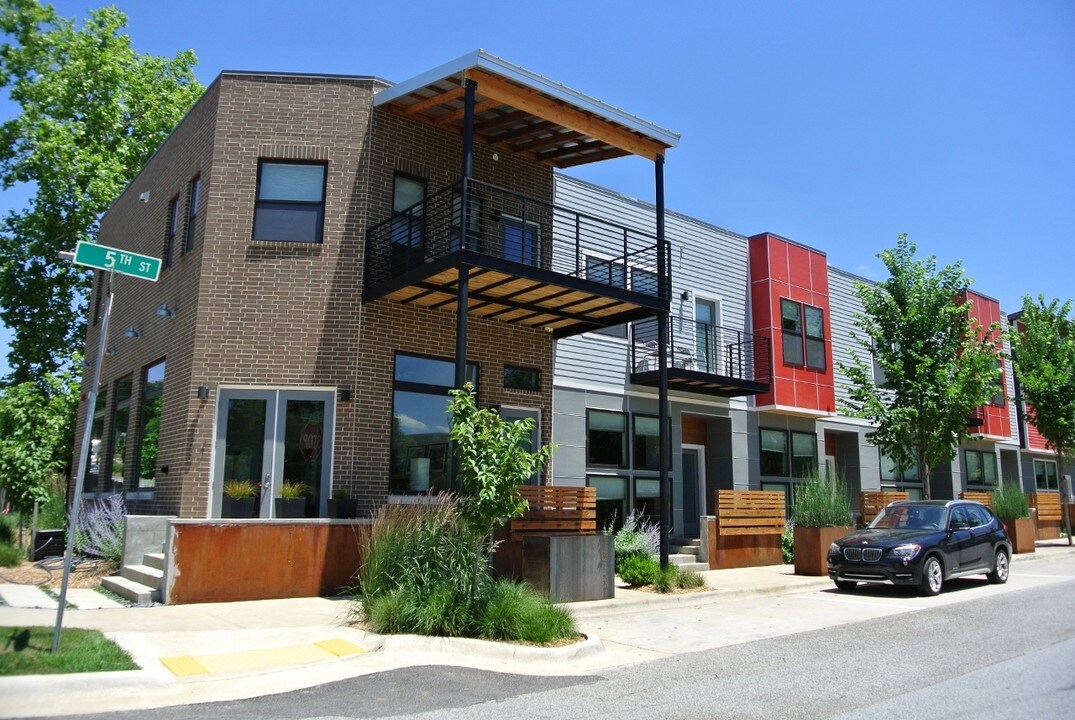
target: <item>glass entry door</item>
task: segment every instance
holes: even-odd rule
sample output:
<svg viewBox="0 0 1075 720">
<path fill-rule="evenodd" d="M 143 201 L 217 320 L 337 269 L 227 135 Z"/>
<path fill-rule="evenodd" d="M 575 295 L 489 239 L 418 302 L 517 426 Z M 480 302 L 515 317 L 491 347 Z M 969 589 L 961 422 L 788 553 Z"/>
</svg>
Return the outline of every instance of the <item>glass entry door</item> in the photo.
<svg viewBox="0 0 1075 720">
<path fill-rule="evenodd" d="M 335 391 L 315 391 L 256 389 L 220 389 L 218 396 L 212 491 L 211 517 L 222 517 L 225 485 L 248 481 L 255 489 L 255 502 L 250 517 L 270 518 L 278 516 L 276 500 L 280 498 L 284 483 L 302 487 L 302 517 L 322 517 L 326 515 L 326 501 L 331 482 L 332 445 Z"/>
<path fill-rule="evenodd" d="M 683 489 L 684 537 L 689 538 L 700 538 L 700 516 L 705 514 L 706 505 L 705 450 L 704 446 L 683 444 L 682 449 L 682 477 Z"/>
</svg>

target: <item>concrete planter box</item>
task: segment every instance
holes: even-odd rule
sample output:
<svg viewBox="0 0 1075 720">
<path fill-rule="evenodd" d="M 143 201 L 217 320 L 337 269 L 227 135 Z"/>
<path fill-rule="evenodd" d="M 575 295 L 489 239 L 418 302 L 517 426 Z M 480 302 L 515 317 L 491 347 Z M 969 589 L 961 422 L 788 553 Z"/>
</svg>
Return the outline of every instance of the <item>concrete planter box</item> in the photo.
<svg viewBox="0 0 1075 720">
<path fill-rule="evenodd" d="M 817 576 L 824 576 L 828 575 L 827 562 L 827 556 L 830 545 L 836 540 L 852 531 L 853 527 L 805 527 L 795 526 L 794 531 L 794 566 L 796 575 Z"/>
<path fill-rule="evenodd" d="M 1035 545 L 1036 533 L 1035 522 L 1033 518 L 1021 518 L 1017 519 L 1001 519 L 1012 543 L 1013 554 L 1023 554 L 1035 552 Z"/>
<path fill-rule="evenodd" d="M 538 591 L 547 594 L 553 601 L 559 603 L 614 598 L 614 575 L 615 567 L 612 535 L 597 534 L 593 535 L 558 535 L 528 536 L 523 539 L 522 578 Z"/>
</svg>

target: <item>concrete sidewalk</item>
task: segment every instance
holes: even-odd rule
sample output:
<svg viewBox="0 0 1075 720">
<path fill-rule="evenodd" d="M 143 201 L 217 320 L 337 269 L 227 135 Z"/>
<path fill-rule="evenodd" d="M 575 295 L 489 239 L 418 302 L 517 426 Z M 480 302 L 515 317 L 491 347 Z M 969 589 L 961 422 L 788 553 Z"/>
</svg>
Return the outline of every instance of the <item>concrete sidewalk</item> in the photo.
<svg viewBox="0 0 1075 720">
<path fill-rule="evenodd" d="M 139 608 L 72 609 L 65 612 L 64 626 L 99 629 L 131 653 L 141 671 L 0 678 L 0 717 L 40 716 L 151 708 L 169 705 L 239 699 L 295 690 L 362 675 L 417 665 L 442 664 L 525 674 L 574 675 L 645 660 L 621 636 L 640 631 L 629 613 L 645 614 L 645 633 L 671 636 L 674 626 L 683 623 L 675 607 L 696 608 L 726 601 L 798 593 L 832 587 L 829 579 L 795 576 L 791 566 L 774 566 L 701 572 L 711 590 L 677 595 L 662 595 L 617 587 L 615 599 L 569 604 L 581 631 L 588 635 L 587 641 L 560 648 L 537 648 L 476 640 L 374 635 L 347 624 L 351 603 L 342 599 L 310 598 Z M 54 626 L 55 610 L 0 606 L 0 626 Z M 1039 542 L 1036 553 L 1014 557 L 1014 574 L 1028 561 L 1075 554 L 1075 549 L 1059 541 Z"/>
</svg>

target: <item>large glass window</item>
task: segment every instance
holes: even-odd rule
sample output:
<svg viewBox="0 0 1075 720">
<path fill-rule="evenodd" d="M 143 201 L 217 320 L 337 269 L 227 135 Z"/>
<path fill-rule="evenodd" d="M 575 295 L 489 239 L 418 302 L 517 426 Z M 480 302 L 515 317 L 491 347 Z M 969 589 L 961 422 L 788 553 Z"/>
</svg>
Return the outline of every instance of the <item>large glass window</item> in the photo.
<svg viewBox="0 0 1075 720">
<path fill-rule="evenodd" d="M 637 470 L 660 470 L 659 418 L 650 416 L 634 415 L 634 437 L 633 441 L 634 453 L 633 467 Z"/>
<path fill-rule="evenodd" d="M 397 354 L 395 362 L 391 446 L 390 488 L 393 493 L 401 494 L 448 490 L 450 481 L 449 452 L 449 391 L 454 385 L 455 361 L 402 354 Z M 477 385 L 477 365 L 467 364 L 467 380 Z"/>
<path fill-rule="evenodd" d="M 521 219 L 502 216 L 500 221 L 502 240 L 502 255 L 504 259 L 528 265 L 535 266 L 540 265 L 540 226 L 536 223 L 528 221 L 524 223 Z"/>
<path fill-rule="evenodd" d="M 587 414 L 587 466 L 607 466 L 623 468 L 628 467 L 627 448 L 627 415 L 620 412 L 589 410 Z"/>
<path fill-rule="evenodd" d="M 310 163 L 260 161 L 259 166 L 253 237 L 254 241 L 270 241 L 318 243 L 322 242 L 325 202 L 326 162 Z"/>
<path fill-rule="evenodd" d="M 111 473 L 112 479 L 115 489 L 124 489 L 126 450 L 130 416 L 133 379 L 130 375 L 116 382 L 114 389 L 114 401 L 112 414 Z"/>
<path fill-rule="evenodd" d="M 1033 464 L 1036 482 L 1036 486 L 1038 490 L 1059 490 L 1057 469 L 1057 465 L 1055 461 L 1041 460 L 1034 460 Z"/>
<path fill-rule="evenodd" d="M 812 433 L 791 432 L 792 446 L 792 476 L 803 478 L 816 474 L 818 466 L 817 453 L 817 435 Z"/>
<path fill-rule="evenodd" d="M 965 450 L 965 456 L 967 475 L 967 482 L 971 485 L 981 485 L 992 486 L 997 484 L 997 462 L 995 453 L 973 450 Z"/>
<path fill-rule="evenodd" d="M 101 463 L 103 459 L 104 446 L 102 445 L 106 408 L 106 393 L 100 391 L 96 397 L 92 424 L 88 466 L 84 480 L 83 491 L 89 493 L 105 491 L 101 483 Z"/>
<path fill-rule="evenodd" d="M 783 356 L 784 364 L 799 365 L 804 365 L 802 338 L 801 307 L 799 303 L 785 299 L 781 299 L 781 321 Z"/>
<path fill-rule="evenodd" d="M 623 520 L 627 513 L 627 489 L 628 479 L 620 476 L 592 476 L 587 476 L 587 485 L 596 488 L 596 514 L 597 526 L 599 530 L 608 527 L 617 527 L 622 525 Z"/>
<path fill-rule="evenodd" d="M 197 217 L 200 209 L 200 177 L 196 176 L 188 183 L 188 204 L 187 223 L 183 253 L 193 251 L 195 237 Z"/>
<path fill-rule="evenodd" d="M 810 368 L 820 370 L 826 370 L 826 358 L 823 313 L 821 309 L 810 306 L 804 306 L 806 358 L 806 365 Z"/>
<path fill-rule="evenodd" d="M 760 429 L 760 436 L 761 454 L 761 475 L 788 476 L 788 459 L 787 434 L 782 430 Z"/>
<path fill-rule="evenodd" d="M 394 177 L 393 192 L 393 216 L 391 234 L 391 242 L 396 253 L 403 249 L 422 248 L 424 236 L 424 206 L 427 184 L 423 179 L 397 173 Z"/>
<path fill-rule="evenodd" d="M 659 500 L 660 490 L 659 478 L 635 478 L 635 493 L 633 506 L 636 513 L 652 523 L 659 524 L 660 518 L 660 504 Z"/>
<path fill-rule="evenodd" d="M 165 362 L 161 361 L 147 368 L 144 373 L 143 396 L 141 419 L 142 424 L 139 451 L 139 472 L 137 484 L 138 489 L 151 489 L 155 487 L 161 415 L 165 369 Z"/>
</svg>

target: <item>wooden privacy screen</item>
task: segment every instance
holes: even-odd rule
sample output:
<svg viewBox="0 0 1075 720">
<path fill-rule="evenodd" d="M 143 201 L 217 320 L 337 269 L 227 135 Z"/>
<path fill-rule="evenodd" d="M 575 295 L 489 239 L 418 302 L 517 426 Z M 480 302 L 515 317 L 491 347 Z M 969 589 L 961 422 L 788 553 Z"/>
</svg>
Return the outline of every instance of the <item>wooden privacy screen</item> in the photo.
<svg viewBox="0 0 1075 720">
<path fill-rule="evenodd" d="M 991 509 L 991 493 L 983 491 L 965 491 L 960 493 L 960 499 L 969 500 L 981 503 Z"/>
<path fill-rule="evenodd" d="M 1062 517 L 1059 493 L 1031 493 L 1028 498 L 1030 506 L 1036 508 L 1036 518 L 1039 523 L 1044 522 L 1062 522 Z"/>
<path fill-rule="evenodd" d="M 751 491 L 717 490 L 715 503 L 716 515 L 707 521 L 708 535 L 709 565 L 711 569 L 745 567 L 781 564 L 780 537 L 786 526 L 784 493 L 777 491 Z"/>
<path fill-rule="evenodd" d="M 507 522 L 508 540 L 520 540 L 524 535 L 545 534 L 569 534 L 596 535 L 596 488 L 540 485 L 523 485 L 518 490 L 529 506 L 523 515 Z"/>
<path fill-rule="evenodd" d="M 909 496 L 907 492 L 899 491 L 862 491 L 860 495 L 861 524 L 866 525 L 873 520 L 880 511 L 889 504 L 893 502 L 908 500 Z"/>
</svg>

